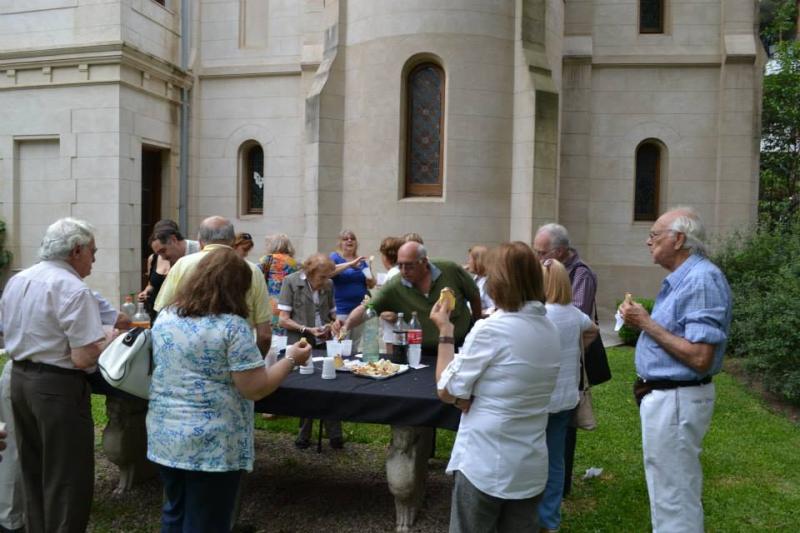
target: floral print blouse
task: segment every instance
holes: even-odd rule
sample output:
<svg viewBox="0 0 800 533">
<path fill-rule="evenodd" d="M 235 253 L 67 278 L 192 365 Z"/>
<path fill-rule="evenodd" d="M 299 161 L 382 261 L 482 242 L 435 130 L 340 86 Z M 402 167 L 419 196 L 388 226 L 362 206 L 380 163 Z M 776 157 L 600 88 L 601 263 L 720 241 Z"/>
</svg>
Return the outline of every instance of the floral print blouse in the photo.
<svg viewBox="0 0 800 533">
<path fill-rule="evenodd" d="M 273 334 L 286 335 L 285 329 L 278 326 L 279 312 L 278 307 L 278 303 L 283 281 L 285 277 L 299 270 L 297 262 L 292 256 L 281 253 L 269 254 L 262 257 L 259 262 L 260 267 L 265 276 L 271 307 L 272 305 L 272 326 Z"/>
<path fill-rule="evenodd" d="M 184 470 L 211 472 L 252 470 L 254 454 L 253 435 L 253 402 L 244 398 L 236 389 L 231 375 L 231 371 L 243 371 L 263 366 L 264 362 L 255 343 L 252 331 L 246 319 L 236 315 L 226 314 L 201 317 L 179 317 L 173 307 L 162 310 L 152 330 L 152 345 L 155 367 L 151 382 L 149 407 L 146 419 L 148 447 L 147 458 L 158 464 Z"/>
</svg>

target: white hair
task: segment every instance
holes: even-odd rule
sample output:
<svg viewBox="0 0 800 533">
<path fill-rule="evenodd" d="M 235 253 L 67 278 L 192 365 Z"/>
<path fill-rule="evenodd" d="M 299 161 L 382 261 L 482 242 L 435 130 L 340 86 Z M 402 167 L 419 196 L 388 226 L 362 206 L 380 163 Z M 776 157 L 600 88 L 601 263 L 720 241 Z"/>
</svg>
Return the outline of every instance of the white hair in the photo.
<svg viewBox="0 0 800 533">
<path fill-rule="evenodd" d="M 48 227 L 42 240 L 39 252 L 39 258 L 42 260 L 64 260 L 68 259 L 71 252 L 76 246 L 87 246 L 94 238 L 94 227 L 86 221 L 68 217 L 57 220 Z"/>
<path fill-rule="evenodd" d="M 689 249 L 693 252 L 704 256 L 707 255 L 706 233 L 704 224 L 699 214 L 694 208 L 686 206 L 679 206 L 669 210 L 680 213 L 672 221 L 668 229 L 673 232 L 683 233 L 686 237 L 682 249 Z"/>
<path fill-rule="evenodd" d="M 542 226 L 537 230 L 537 234 L 541 233 L 545 233 L 550 236 L 550 245 L 552 248 L 563 247 L 569 248 L 570 244 L 569 235 L 567 229 L 562 225 L 555 223 L 549 223 Z"/>
</svg>

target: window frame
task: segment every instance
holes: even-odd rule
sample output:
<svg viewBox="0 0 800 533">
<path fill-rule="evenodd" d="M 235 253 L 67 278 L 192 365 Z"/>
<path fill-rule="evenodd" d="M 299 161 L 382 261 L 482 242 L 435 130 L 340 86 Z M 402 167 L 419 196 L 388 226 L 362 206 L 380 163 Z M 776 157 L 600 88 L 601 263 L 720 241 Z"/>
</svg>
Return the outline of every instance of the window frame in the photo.
<svg viewBox="0 0 800 533">
<path fill-rule="evenodd" d="M 644 140 L 637 145 L 634 156 L 634 187 L 633 210 L 633 218 L 634 222 L 651 222 L 658 219 L 660 207 L 663 176 L 662 170 L 664 162 L 665 150 L 664 144 L 656 139 L 650 138 Z M 656 151 L 656 156 L 653 189 L 652 211 L 645 213 L 637 213 L 637 195 L 639 191 L 639 158 L 642 148 L 648 148 L 653 147 Z"/>
<path fill-rule="evenodd" d="M 265 186 L 262 190 L 262 205 L 260 208 L 251 206 L 251 196 L 253 184 L 252 176 L 253 170 L 251 155 L 252 150 L 257 148 L 261 150 L 262 154 L 262 165 L 261 174 L 263 179 L 266 165 L 266 155 L 261 143 L 252 139 L 242 143 L 239 150 L 240 186 L 242 193 L 241 206 L 242 214 L 247 215 L 262 215 L 264 212 L 264 196 Z"/>
<path fill-rule="evenodd" d="M 649 0 L 658 2 L 660 10 L 659 19 L 659 27 L 654 26 L 648 27 L 643 26 L 642 15 L 643 12 L 642 5 L 646 0 L 639 0 L 638 5 L 638 26 L 639 34 L 652 35 L 664 34 L 666 25 L 665 21 L 666 11 L 665 0 Z"/>
<path fill-rule="evenodd" d="M 443 198 L 444 186 L 445 103 L 446 87 L 446 73 L 441 64 L 428 58 L 426 58 L 413 65 L 409 68 L 405 77 L 405 105 L 406 109 L 405 122 L 404 170 L 403 175 L 404 181 L 403 198 Z M 411 84 L 414 76 L 418 71 L 431 67 L 437 71 L 441 81 L 439 89 L 440 93 L 439 128 L 439 164 L 438 183 L 432 184 L 425 184 L 411 183 L 410 166 L 413 126 L 413 112 Z"/>
</svg>

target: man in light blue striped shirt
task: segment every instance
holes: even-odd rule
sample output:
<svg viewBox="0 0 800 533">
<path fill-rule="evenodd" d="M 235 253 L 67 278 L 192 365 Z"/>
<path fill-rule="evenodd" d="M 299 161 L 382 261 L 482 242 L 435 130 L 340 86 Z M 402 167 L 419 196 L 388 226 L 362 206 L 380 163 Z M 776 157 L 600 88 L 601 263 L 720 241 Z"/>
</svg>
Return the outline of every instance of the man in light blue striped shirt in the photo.
<svg viewBox="0 0 800 533">
<path fill-rule="evenodd" d="M 636 347 L 635 364 L 639 379 L 636 385 L 637 398 L 640 402 L 644 463 L 650 503 L 653 532 L 700 532 L 704 530 L 702 501 L 702 467 L 699 459 L 703 439 L 709 427 L 715 400 L 715 388 L 710 378 L 721 369 L 732 313 L 731 293 L 725 275 L 705 257 L 705 232 L 702 221 L 694 209 L 682 207 L 668 211 L 654 223 L 647 241 L 653 261 L 671 272 L 663 281 L 651 315 L 638 303 L 625 303 L 619 308 L 625 323 L 643 330 Z"/>
</svg>

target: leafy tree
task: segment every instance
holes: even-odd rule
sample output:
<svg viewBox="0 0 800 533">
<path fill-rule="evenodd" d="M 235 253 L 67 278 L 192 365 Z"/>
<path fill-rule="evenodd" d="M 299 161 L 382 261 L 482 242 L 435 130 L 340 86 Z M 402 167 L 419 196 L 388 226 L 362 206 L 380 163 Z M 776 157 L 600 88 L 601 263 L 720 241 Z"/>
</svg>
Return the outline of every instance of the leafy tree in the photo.
<svg viewBox="0 0 800 533">
<path fill-rule="evenodd" d="M 776 3 L 770 23 L 762 28 L 762 40 L 775 42 L 772 48 L 772 59 L 768 65 L 763 87 L 761 162 L 759 208 L 761 219 L 769 225 L 785 221 L 788 215 L 794 212 L 800 203 L 800 41 L 785 37 L 796 35 L 797 5 L 795 0 L 784 0 Z"/>
</svg>

